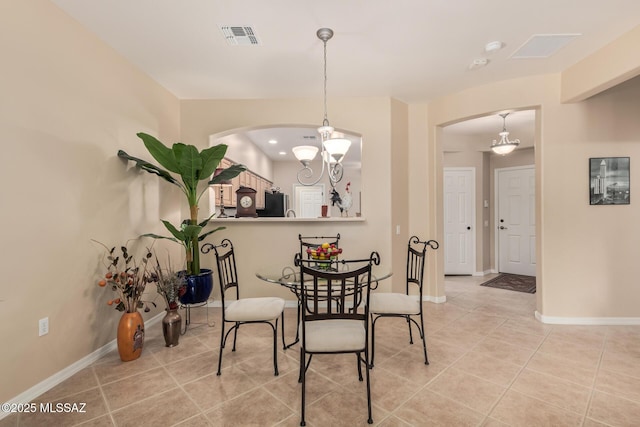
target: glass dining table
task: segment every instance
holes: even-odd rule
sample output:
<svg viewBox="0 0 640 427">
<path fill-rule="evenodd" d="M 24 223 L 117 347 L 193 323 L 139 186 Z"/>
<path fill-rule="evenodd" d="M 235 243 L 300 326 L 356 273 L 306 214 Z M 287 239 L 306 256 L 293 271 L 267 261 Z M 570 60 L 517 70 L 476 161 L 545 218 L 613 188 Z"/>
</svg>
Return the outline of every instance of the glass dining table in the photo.
<svg viewBox="0 0 640 427">
<path fill-rule="evenodd" d="M 298 327 L 301 317 L 301 287 L 300 272 L 299 268 L 288 266 L 282 269 L 280 273 L 271 274 L 265 273 L 256 273 L 256 277 L 266 282 L 278 284 L 290 290 L 295 295 L 298 302 L 297 307 L 297 317 Z M 393 275 L 391 271 L 373 271 L 371 277 L 371 290 L 377 289 L 379 282 L 389 278 Z M 293 342 L 285 345 L 285 349 L 287 349 L 299 342 L 299 328 L 296 326 L 296 336 Z"/>
</svg>

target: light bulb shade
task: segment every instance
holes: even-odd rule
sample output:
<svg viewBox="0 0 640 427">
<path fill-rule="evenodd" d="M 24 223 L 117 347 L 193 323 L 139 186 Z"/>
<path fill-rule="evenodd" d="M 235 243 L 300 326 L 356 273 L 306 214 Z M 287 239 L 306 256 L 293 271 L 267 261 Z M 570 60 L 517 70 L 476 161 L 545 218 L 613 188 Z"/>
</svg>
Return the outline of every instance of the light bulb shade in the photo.
<svg viewBox="0 0 640 427">
<path fill-rule="evenodd" d="M 507 144 L 500 144 L 492 145 L 491 150 L 495 153 L 501 155 L 505 155 L 510 153 L 516 148 L 517 144 L 509 143 L 505 143 Z"/>
<path fill-rule="evenodd" d="M 329 153 L 329 155 L 333 158 L 338 162 L 341 162 L 342 159 L 347 152 L 351 144 L 350 140 L 342 138 L 333 138 L 327 140 L 323 142 L 325 150 Z"/>
<path fill-rule="evenodd" d="M 519 139 L 511 141 L 508 138 L 509 132 L 503 131 L 498 134 L 502 137 L 499 142 L 494 140 L 491 146 L 492 151 L 497 154 L 501 155 L 505 155 L 511 153 L 519 144 Z"/>
<path fill-rule="evenodd" d="M 510 141 L 508 137 L 509 133 L 506 129 L 506 118 L 510 113 L 506 113 L 504 114 L 500 114 L 503 120 L 503 129 L 501 133 L 499 131 L 500 141 L 493 140 L 493 142 L 491 146 L 491 150 L 495 153 L 501 155 L 505 155 L 511 153 L 520 143 L 519 139 L 517 139 Z"/>
<path fill-rule="evenodd" d="M 306 164 L 310 163 L 315 157 L 318 151 L 318 147 L 312 146 L 297 146 L 292 149 L 292 151 L 295 156 L 301 163 Z"/>
<path fill-rule="evenodd" d="M 331 165 L 333 165 L 337 163 L 337 160 L 326 151 L 324 151 L 322 155 L 323 157 L 323 161 L 328 164 Z"/>
</svg>

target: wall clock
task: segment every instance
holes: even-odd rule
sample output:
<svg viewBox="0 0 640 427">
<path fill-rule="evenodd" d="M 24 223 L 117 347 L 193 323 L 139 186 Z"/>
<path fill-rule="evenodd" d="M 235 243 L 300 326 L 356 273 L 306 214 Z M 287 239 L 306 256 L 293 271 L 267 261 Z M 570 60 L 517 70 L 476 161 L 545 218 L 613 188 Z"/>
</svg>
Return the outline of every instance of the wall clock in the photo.
<svg viewBox="0 0 640 427">
<path fill-rule="evenodd" d="M 237 202 L 236 211 L 236 218 L 245 217 L 258 217 L 256 210 L 256 204 L 255 200 L 256 194 L 256 190 L 252 188 L 248 187 L 240 187 L 236 192 L 236 198 Z"/>
</svg>

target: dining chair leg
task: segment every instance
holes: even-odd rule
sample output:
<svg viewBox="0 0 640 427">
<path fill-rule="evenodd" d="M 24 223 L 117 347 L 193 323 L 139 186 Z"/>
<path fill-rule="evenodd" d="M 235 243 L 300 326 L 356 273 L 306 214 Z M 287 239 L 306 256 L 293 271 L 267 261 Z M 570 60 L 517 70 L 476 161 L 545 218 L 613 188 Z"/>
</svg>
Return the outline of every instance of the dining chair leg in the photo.
<svg viewBox="0 0 640 427">
<path fill-rule="evenodd" d="M 220 376 L 221 374 L 221 368 L 222 358 L 225 342 L 225 323 L 224 321 L 220 323 L 222 323 L 221 330 L 221 335 L 219 353 L 218 367 L 217 374 L 215 375 Z"/>
<path fill-rule="evenodd" d="M 298 383 L 302 383 L 302 375 L 304 367 L 304 352 L 301 346 L 300 350 L 300 354 L 299 361 L 300 363 Z"/>
<path fill-rule="evenodd" d="M 373 424 L 372 411 L 371 397 L 370 378 L 370 374 L 368 364 L 365 367 L 366 379 L 367 393 L 368 415 L 368 421 L 367 419 L 368 424 Z M 368 352 L 365 348 L 365 360 L 368 360 Z"/>
<path fill-rule="evenodd" d="M 370 317 L 372 318 L 371 325 L 371 358 L 370 362 L 369 367 L 372 368 L 374 367 L 375 347 L 375 323 L 378 318 L 373 316 Z"/>
<path fill-rule="evenodd" d="M 275 323 L 275 327 L 271 325 L 273 329 L 273 350 L 274 370 L 274 376 L 278 376 L 279 374 L 277 362 L 277 334 L 278 320 L 276 317 Z"/>
<path fill-rule="evenodd" d="M 306 426 L 305 417 L 305 395 L 306 391 L 305 386 L 305 370 L 306 372 L 305 365 L 305 354 L 303 349 L 301 347 L 300 362 L 300 376 L 299 381 L 301 384 L 301 419 L 300 426 Z"/>
<path fill-rule="evenodd" d="M 412 330 L 411 325 L 410 316 L 406 315 L 408 316 L 405 316 L 408 326 L 409 330 L 410 342 L 410 344 L 413 344 Z"/>
<path fill-rule="evenodd" d="M 286 350 L 287 348 L 285 341 L 285 336 L 284 317 L 284 309 L 281 315 L 281 328 L 282 338 L 283 350 Z"/>
<path fill-rule="evenodd" d="M 234 337 L 232 351 L 235 352 L 236 350 L 237 332 L 241 323 L 237 322 L 236 323 L 234 327 Z"/>
<path fill-rule="evenodd" d="M 425 360 L 425 364 L 429 366 L 428 355 L 427 357 L 426 339 L 426 335 L 424 326 L 423 313 L 421 312 L 420 314 L 421 330 L 420 330 L 423 343 L 423 347 Z"/>
<path fill-rule="evenodd" d="M 359 381 L 363 381 L 362 370 L 361 366 L 362 362 L 361 354 L 360 353 L 356 353 L 357 363 L 358 375 Z"/>
</svg>

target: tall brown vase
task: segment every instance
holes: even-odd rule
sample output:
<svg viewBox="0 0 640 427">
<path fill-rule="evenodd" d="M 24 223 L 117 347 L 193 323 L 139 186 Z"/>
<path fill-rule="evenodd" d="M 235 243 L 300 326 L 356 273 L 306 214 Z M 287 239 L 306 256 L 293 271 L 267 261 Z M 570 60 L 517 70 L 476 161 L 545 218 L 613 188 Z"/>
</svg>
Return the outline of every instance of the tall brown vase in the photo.
<svg viewBox="0 0 640 427">
<path fill-rule="evenodd" d="M 162 325 L 165 342 L 167 347 L 173 347 L 178 345 L 181 328 L 181 317 L 177 310 L 178 309 L 168 309 L 166 314 L 162 320 Z"/>
<path fill-rule="evenodd" d="M 118 352 L 122 361 L 133 361 L 141 356 L 144 340 L 144 322 L 140 313 L 137 311 L 133 313 L 123 313 L 118 326 L 117 337 Z"/>
</svg>

